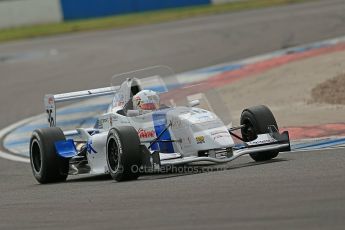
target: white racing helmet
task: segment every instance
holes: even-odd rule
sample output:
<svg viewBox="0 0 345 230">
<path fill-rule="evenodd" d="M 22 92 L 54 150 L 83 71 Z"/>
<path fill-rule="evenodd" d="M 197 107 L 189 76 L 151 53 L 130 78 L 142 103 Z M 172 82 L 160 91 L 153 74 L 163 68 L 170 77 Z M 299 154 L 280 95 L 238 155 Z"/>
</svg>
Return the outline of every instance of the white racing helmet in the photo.
<svg viewBox="0 0 345 230">
<path fill-rule="evenodd" d="M 140 115 L 141 114 L 153 111 L 159 109 L 160 102 L 160 98 L 158 94 L 154 91 L 150 90 L 143 90 L 134 95 L 132 100 L 133 102 L 133 107 L 134 109 L 139 111 Z"/>
</svg>

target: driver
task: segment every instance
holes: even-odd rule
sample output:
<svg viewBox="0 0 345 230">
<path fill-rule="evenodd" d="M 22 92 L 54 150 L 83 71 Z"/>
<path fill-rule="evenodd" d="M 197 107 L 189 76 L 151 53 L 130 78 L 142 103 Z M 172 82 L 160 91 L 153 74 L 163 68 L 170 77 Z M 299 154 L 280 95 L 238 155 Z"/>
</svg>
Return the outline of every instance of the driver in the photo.
<svg viewBox="0 0 345 230">
<path fill-rule="evenodd" d="M 143 90 L 134 95 L 132 100 L 133 102 L 133 107 L 134 109 L 139 111 L 139 114 L 143 114 L 156 110 L 158 110 L 160 106 L 160 98 L 158 94 L 154 91 L 150 90 Z"/>
</svg>

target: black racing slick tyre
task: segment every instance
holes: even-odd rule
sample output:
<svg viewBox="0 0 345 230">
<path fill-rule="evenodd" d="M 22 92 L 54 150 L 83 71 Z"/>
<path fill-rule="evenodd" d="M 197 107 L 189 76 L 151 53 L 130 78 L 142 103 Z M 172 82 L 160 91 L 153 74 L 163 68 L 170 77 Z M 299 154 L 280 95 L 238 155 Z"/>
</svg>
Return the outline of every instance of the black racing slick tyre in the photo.
<svg viewBox="0 0 345 230">
<path fill-rule="evenodd" d="M 278 126 L 273 114 L 272 113 L 269 108 L 263 105 L 257 105 L 259 106 L 254 106 L 246 109 L 242 111 L 240 123 L 245 126 L 241 130 L 243 140 L 246 142 L 252 141 L 256 139 L 258 134 L 262 134 L 270 132 L 268 128 L 274 126 L 278 132 Z M 265 161 L 270 160 L 278 156 L 279 151 L 266 151 L 268 152 L 251 153 L 250 155 L 253 160 L 258 161 Z"/>
<path fill-rule="evenodd" d="M 124 181 L 134 180 L 138 178 L 140 174 L 140 168 L 142 164 L 142 154 L 140 146 L 140 140 L 137 132 L 135 128 L 128 126 L 121 126 L 123 127 L 112 128 L 109 132 L 107 139 L 106 150 L 106 158 L 109 172 L 113 179 L 119 182 Z"/>
<path fill-rule="evenodd" d="M 55 142 L 57 141 L 66 140 L 63 132 L 60 128 L 54 127 L 49 128 L 44 128 L 35 130 L 32 135 L 30 142 L 30 161 L 33 174 L 36 180 L 41 184 L 58 182 L 62 182 L 66 180 L 68 175 L 69 165 L 69 160 L 61 157 L 57 153 L 55 147 Z"/>
</svg>

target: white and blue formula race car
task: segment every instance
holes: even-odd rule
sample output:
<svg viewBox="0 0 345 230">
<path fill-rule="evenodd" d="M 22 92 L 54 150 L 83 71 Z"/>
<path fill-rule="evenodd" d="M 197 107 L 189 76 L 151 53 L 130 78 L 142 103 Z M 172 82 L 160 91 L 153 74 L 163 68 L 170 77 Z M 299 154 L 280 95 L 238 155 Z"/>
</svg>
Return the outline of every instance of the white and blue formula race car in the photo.
<svg viewBox="0 0 345 230">
<path fill-rule="evenodd" d="M 271 111 L 265 106 L 256 106 L 243 110 L 240 120 L 240 124 L 236 127 L 232 126 L 231 117 L 223 98 L 207 81 L 192 82 L 182 76 L 176 75 L 168 67 L 158 66 L 114 76 L 111 87 L 45 96 L 45 106 L 50 127 L 38 129 L 33 132 L 30 143 L 30 158 L 33 175 L 39 183 L 49 183 L 65 181 L 69 175 L 84 174 L 109 174 L 117 181 L 136 180 L 144 170 L 158 171 L 165 167 L 201 164 L 219 164 L 229 162 L 243 155 L 248 154 L 256 161 L 266 161 L 276 157 L 281 151 L 290 151 L 290 144 L 288 132 L 279 133 L 276 121 Z M 64 131 L 57 126 L 56 111 L 56 103 L 88 99 L 102 96 L 113 97 L 105 114 L 100 114 L 94 127 L 88 128 L 77 127 L 73 130 Z M 160 98 L 159 107 L 148 112 L 140 113 L 133 104 L 133 96 L 137 94 L 143 90 L 150 90 L 158 93 Z"/>
</svg>

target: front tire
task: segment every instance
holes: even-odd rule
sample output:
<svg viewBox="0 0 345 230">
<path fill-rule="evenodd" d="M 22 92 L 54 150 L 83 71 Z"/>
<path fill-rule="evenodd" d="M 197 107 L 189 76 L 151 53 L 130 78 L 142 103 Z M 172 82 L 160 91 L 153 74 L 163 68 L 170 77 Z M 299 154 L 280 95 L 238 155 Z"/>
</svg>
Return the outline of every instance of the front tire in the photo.
<svg viewBox="0 0 345 230">
<path fill-rule="evenodd" d="M 65 181 L 67 179 L 69 167 L 69 163 L 68 159 L 63 158 L 58 155 L 55 148 L 55 142 L 57 141 L 66 140 L 62 130 L 56 127 L 51 127 L 49 128 L 44 128 L 35 130 L 32 135 L 30 142 L 30 161 L 33 174 L 36 180 L 41 184 L 59 182 Z"/>
<path fill-rule="evenodd" d="M 109 132 L 107 139 L 106 151 L 106 155 L 107 163 L 110 174 L 114 180 L 119 181 L 117 182 L 123 181 L 134 180 L 138 178 L 140 174 L 139 170 L 142 164 L 142 155 L 140 147 L 140 140 L 138 136 L 137 132 L 133 127 L 127 126 L 112 128 Z"/>
<path fill-rule="evenodd" d="M 242 137 L 245 142 L 252 141 L 256 139 L 258 134 L 264 134 L 269 132 L 269 127 L 274 126 L 276 130 L 278 130 L 278 126 L 273 114 L 272 113 L 269 108 L 263 105 L 251 107 L 244 110 L 241 115 L 241 122 L 240 120 L 241 125 L 245 125 L 245 127 L 241 129 Z M 258 161 L 265 161 L 270 160 L 278 156 L 279 151 L 266 151 L 268 152 L 251 153 L 250 155 L 253 160 Z"/>
</svg>

